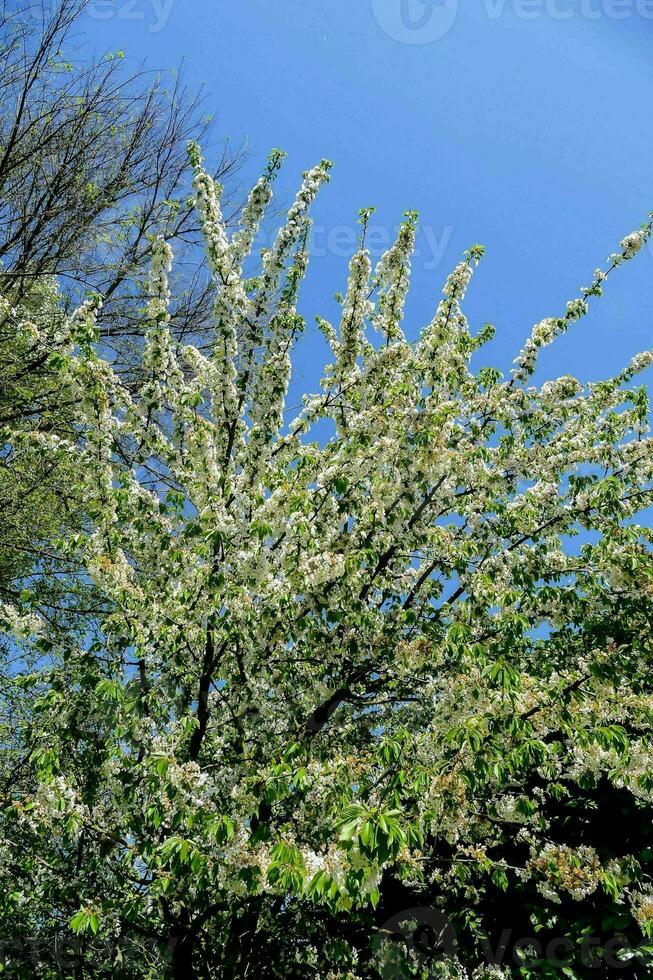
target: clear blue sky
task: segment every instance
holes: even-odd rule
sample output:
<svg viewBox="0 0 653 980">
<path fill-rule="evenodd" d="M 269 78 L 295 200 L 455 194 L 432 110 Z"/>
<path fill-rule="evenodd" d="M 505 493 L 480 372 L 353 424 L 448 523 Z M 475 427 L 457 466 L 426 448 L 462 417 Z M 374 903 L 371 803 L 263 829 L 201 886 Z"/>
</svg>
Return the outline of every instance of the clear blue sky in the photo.
<svg viewBox="0 0 653 980">
<path fill-rule="evenodd" d="M 249 145 L 243 181 L 255 178 L 271 146 L 281 146 L 289 155 L 279 189 L 288 202 L 304 169 L 326 155 L 335 161 L 333 179 L 316 206 L 316 250 L 302 304 L 309 322 L 294 390 L 314 387 L 325 353 L 312 317 L 334 314 L 333 295 L 345 282 L 349 238 L 360 206 L 375 205 L 379 237 L 395 228 L 405 209 L 418 209 L 423 227 L 413 274 L 409 334 L 413 335 L 435 307 L 445 275 L 468 245 L 483 242 L 488 252 L 469 295 L 467 310 L 474 325 L 495 322 L 499 336 L 484 360 L 506 370 L 535 321 L 560 312 L 624 235 L 643 222 L 653 206 L 653 1 L 642 0 L 474 0 L 433 0 L 305 0 L 119 0 L 114 4 L 97 0 L 82 22 L 96 49 L 124 49 L 128 57 L 166 68 L 183 60 L 189 82 L 204 83 L 217 120 L 215 133 Z M 572 373 L 587 381 L 615 371 L 637 351 L 652 346 L 653 248 L 620 270 L 591 314 L 543 356 L 541 376 Z"/>
</svg>

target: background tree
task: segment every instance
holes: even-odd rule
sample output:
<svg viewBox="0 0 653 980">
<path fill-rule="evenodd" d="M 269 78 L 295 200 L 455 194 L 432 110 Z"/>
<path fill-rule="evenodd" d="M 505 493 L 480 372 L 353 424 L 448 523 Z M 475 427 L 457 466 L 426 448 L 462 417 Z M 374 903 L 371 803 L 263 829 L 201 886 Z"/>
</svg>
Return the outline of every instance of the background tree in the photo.
<svg viewBox="0 0 653 980">
<path fill-rule="evenodd" d="M 35 321 L 43 335 L 55 339 L 61 314 L 89 294 L 102 294 L 103 303 L 98 323 L 104 351 L 127 373 L 139 363 L 143 329 L 143 302 L 154 232 L 175 240 L 182 256 L 176 279 L 172 328 L 177 336 L 206 337 L 211 282 L 193 258 L 199 241 L 199 227 L 192 204 L 186 161 L 187 139 L 206 136 L 210 123 L 202 115 L 203 95 L 188 92 L 179 73 L 168 75 L 128 69 L 120 53 L 91 57 L 77 45 L 76 33 L 86 0 L 5 2 L 0 5 L 0 56 L 3 68 L 0 84 L 0 290 L 4 304 L 0 318 L 0 425 L 21 421 L 52 431 L 66 430 L 71 418 L 70 392 L 62 390 L 42 348 L 34 355 L 14 330 L 20 318 Z M 0 456 L 0 504 L 5 522 L 0 565 L 0 590 L 17 590 L 31 560 L 52 565 L 51 535 L 81 510 L 66 480 L 68 467 L 30 457 L 19 460 L 7 445 Z M 216 176 L 227 180 L 237 169 L 239 156 L 222 150 Z M 132 370 L 130 383 L 139 382 Z"/>
<path fill-rule="evenodd" d="M 472 368 L 471 359 L 493 334 L 488 324 L 473 335 L 461 306 L 483 248 L 474 245 L 449 277 L 436 313 L 412 345 L 402 329 L 417 216 L 408 212 L 396 241 L 372 272 L 364 237 L 352 260 L 340 324 L 319 321 L 332 353 L 319 393 L 306 398 L 298 417 L 283 425 L 293 342 L 304 325 L 295 303 L 308 260 L 309 207 L 330 170 L 327 161 L 307 173 L 286 221 L 255 271 L 248 260 L 281 158 L 277 152 L 249 197 L 236 233 L 227 235 L 218 188 L 191 146 L 196 202 L 215 288 L 214 349 L 208 354 L 173 337 L 169 310 L 171 250 L 161 239 L 153 252 L 142 385 L 131 391 L 98 347 L 97 303 L 89 302 L 64 321 L 54 343 L 32 323 L 19 326 L 31 356 L 45 356 L 78 407 L 71 435 L 21 427 L 6 439 L 16 453 L 65 454 L 86 507 L 83 532 L 65 534 L 58 550 L 103 601 L 79 629 L 51 631 L 31 593 L 5 605 L 1 617 L 21 658 L 5 694 L 0 915 L 8 938 L 4 969 L 10 975 L 262 977 L 544 977 L 558 973 L 548 954 L 519 952 L 519 940 L 535 933 L 541 946 L 565 937 L 565 976 L 596 976 L 582 943 L 592 936 L 607 974 L 617 933 L 632 949 L 621 976 L 646 977 L 653 913 L 650 869 L 652 534 L 636 517 L 651 499 L 653 465 L 646 392 L 632 382 L 653 360 L 646 351 L 610 380 L 585 386 L 571 376 L 533 385 L 538 352 L 586 314 L 609 274 L 643 248 L 653 224 L 631 234 L 564 314 L 535 325 L 508 381 L 491 367 Z M 412 937 L 410 921 L 438 932 L 444 915 L 451 923 L 439 958 Z M 500 966 L 488 966 L 488 948 L 499 951 Z M 606 831 L 619 813 L 619 837 Z"/>
<path fill-rule="evenodd" d="M 90 58 L 75 45 L 75 30 L 87 0 L 60 0 L 56 3 L 23 1 L 18 4 L 3 2 L 0 17 L 0 52 L 4 61 L 0 93 L 0 258 L 3 268 L 2 291 L 18 304 L 36 276 L 58 275 L 65 295 L 99 291 L 105 300 L 99 324 L 104 341 L 140 335 L 142 286 L 145 282 L 154 233 L 176 240 L 184 256 L 198 243 L 199 229 L 189 197 L 185 152 L 188 139 L 204 138 L 209 123 L 202 113 L 203 95 L 188 92 L 179 73 L 160 74 L 127 69 L 121 52 Z M 192 271 L 178 282 L 179 309 L 173 321 L 183 335 L 204 328 L 207 308 L 207 281 Z M 221 180 L 233 173 L 240 158 L 223 151 L 216 175 Z"/>
</svg>

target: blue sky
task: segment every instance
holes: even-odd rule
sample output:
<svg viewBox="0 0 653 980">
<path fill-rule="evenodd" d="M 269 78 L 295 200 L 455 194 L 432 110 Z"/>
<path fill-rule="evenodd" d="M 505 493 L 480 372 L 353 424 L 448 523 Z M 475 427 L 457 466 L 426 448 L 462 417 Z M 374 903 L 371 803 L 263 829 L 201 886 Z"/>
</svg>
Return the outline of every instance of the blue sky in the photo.
<svg viewBox="0 0 653 980">
<path fill-rule="evenodd" d="M 255 179 L 272 145 L 288 151 L 279 197 L 289 202 L 303 170 L 325 156 L 335 160 L 333 179 L 315 207 L 315 254 L 301 304 L 310 326 L 301 346 L 293 395 L 315 386 L 326 353 L 312 318 L 334 314 L 333 293 L 343 287 L 357 211 L 374 204 L 378 244 L 395 229 L 405 209 L 419 210 L 422 227 L 414 270 L 407 332 L 414 337 L 437 303 L 444 277 L 468 245 L 481 241 L 488 250 L 469 295 L 467 311 L 473 325 L 494 322 L 498 338 L 482 358 L 506 371 L 534 322 L 560 312 L 624 235 L 642 223 L 653 206 L 651 107 L 653 103 L 653 0 L 476 0 L 382 0 L 95 0 L 82 23 L 96 50 L 123 48 L 128 58 L 165 68 L 184 62 L 188 81 L 206 85 L 208 105 L 217 115 L 215 134 L 249 146 L 242 182 Z M 588 381 L 617 371 L 636 351 L 652 346 L 653 248 L 619 271 L 590 315 L 543 355 L 541 377 L 572 373 Z"/>
</svg>

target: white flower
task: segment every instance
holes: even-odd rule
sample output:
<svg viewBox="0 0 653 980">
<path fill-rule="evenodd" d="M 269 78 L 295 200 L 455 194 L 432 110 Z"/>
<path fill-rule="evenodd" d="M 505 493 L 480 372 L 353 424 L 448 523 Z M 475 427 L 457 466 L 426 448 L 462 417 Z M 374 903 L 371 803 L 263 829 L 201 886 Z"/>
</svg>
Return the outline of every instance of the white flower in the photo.
<svg viewBox="0 0 653 980">
<path fill-rule="evenodd" d="M 620 244 L 623 251 L 623 258 L 630 259 L 638 253 L 646 242 L 646 232 L 643 230 L 639 230 L 630 234 L 623 239 Z"/>
<path fill-rule="evenodd" d="M 168 310 L 170 299 L 170 293 L 168 279 L 168 274 L 172 268 L 173 254 L 171 246 L 163 238 L 158 237 L 153 245 L 150 272 L 149 287 L 148 316 L 155 322 L 167 322 L 170 318 Z"/>
<path fill-rule="evenodd" d="M 647 884 L 641 892 L 634 893 L 630 897 L 630 901 L 632 914 L 642 929 L 643 935 L 650 936 L 653 925 L 653 887 Z"/>
<path fill-rule="evenodd" d="M 588 313 L 589 305 L 587 300 L 579 298 L 572 300 L 567 304 L 567 309 L 566 318 L 573 321 L 579 319 Z"/>
<path fill-rule="evenodd" d="M 630 370 L 635 374 L 640 373 L 647 369 L 653 362 L 653 350 L 648 350 L 641 352 L 634 356 L 630 363 Z"/>
<path fill-rule="evenodd" d="M 34 613 L 22 613 L 12 604 L 4 603 L 0 605 L 0 623 L 5 630 L 12 633 L 17 638 L 22 639 L 26 639 L 42 634 L 44 628 L 44 624 L 40 617 Z"/>
<path fill-rule="evenodd" d="M 321 555 L 305 558 L 300 564 L 300 570 L 306 580 L 306 584 L 310 587 L 318 586 L 340 578 L 345 572 L 345 560 L 342 554 L 325 553 Z"/>
</svg>

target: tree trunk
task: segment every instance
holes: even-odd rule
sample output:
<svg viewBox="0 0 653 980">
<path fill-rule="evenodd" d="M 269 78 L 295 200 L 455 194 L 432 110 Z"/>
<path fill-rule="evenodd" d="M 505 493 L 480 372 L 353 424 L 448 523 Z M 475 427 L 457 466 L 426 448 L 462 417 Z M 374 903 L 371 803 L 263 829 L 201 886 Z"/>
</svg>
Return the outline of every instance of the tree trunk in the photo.
<svg viewBox="0 0 653 980">
<path fill-rule="evenodd" d="M 171 975 L 174 980 L 192 980 L 196 975 L 193 966 L 193 958 L 194 938 L 186 931 L 174 930 L 171 935 L 168 947 L 171 959 Z"/>
</svg>

